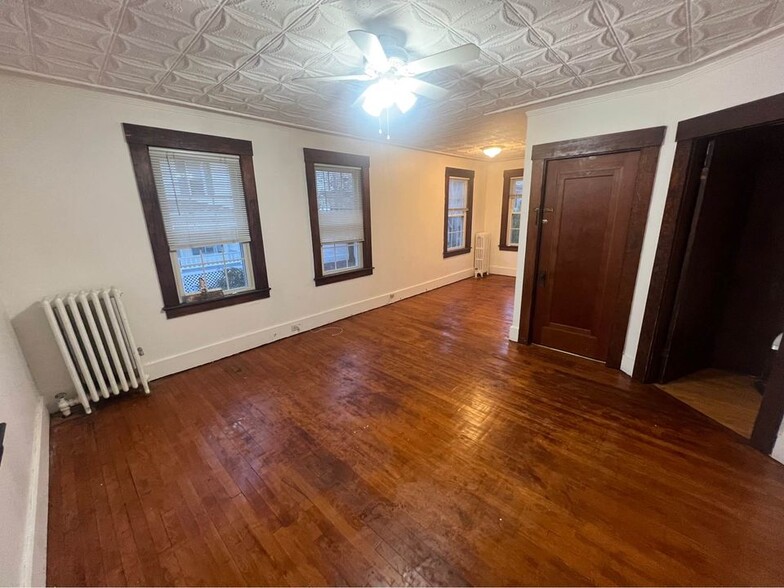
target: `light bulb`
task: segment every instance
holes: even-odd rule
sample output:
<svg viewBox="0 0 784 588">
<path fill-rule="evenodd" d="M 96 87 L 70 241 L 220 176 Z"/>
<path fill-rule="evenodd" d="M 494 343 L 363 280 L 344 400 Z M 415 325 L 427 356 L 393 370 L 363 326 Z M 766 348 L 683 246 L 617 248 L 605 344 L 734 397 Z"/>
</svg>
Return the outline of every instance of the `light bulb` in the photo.
<svg viewBox="0 0 784 588">
<path fill-rule="evenodd" d="M 483 149 L 483 153 L 487 156 L 491 158 L 493 158 L 499 154 L 502 150 L 502 147 L 493 146 L 491 147 L 487 147 Z"/>
</svg>

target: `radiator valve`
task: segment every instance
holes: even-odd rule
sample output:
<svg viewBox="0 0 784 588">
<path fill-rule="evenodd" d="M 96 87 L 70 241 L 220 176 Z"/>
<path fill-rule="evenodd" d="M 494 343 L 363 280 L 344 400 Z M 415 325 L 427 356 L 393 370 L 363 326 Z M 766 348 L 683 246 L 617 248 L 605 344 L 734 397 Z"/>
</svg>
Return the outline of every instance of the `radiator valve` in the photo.
<svg viewBox="0 0 784 588">
<path fill-rule="evenodd" d="M 63 416 L 66 417 L 70 416 L 71 412 L 71 405 L 68 400 L 65 393 L 56 394 L 56 398 L 58 402 L 58 407 Z"/>
</svg>

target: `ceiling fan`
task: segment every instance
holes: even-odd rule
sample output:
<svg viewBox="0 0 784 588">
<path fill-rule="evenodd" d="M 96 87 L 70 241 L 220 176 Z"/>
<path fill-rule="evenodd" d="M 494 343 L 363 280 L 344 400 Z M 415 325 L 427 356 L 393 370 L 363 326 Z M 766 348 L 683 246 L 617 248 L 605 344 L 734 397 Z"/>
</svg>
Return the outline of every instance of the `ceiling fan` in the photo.
<svg viewBox="0 0 784 588">
<path fill-rule="evenodd" d="M 404 114 L 416 104 L 417 95 L 437 100 L 449 95 L 447 90 L 434 84 L 421 80 L 415 77 L 424 73 L 477 59 L 481 50 L 475 45 L 470 43 L 409 62 L 408 54 L 404 49 L 386 37 L 384 46 L 378 36 L 370 32 L 359 30 L 348 31 L 349 36 L 365 57 L 365 73 L 348 75 L 304 78 L 310 80 L 335 81 L 374 81 L 360 96 L 355 103 L 361 103 L 364 110 L 372 116 L 380 116 L 383 111 L 395 105 Z"/>
</svg>

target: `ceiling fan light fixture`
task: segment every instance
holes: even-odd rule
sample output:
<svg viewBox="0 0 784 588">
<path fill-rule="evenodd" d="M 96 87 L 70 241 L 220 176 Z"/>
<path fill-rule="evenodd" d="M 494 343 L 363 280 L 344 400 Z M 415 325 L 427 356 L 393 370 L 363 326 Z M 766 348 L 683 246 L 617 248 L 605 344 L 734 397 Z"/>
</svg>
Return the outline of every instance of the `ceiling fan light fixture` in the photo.
<svg viewBox="0 0 784 588">
<path fill-rule="evenodd" d="M 503 148 L 496 146 L 489 146 L 491 147 L 486 147 L 482 150 L 485 155 L 490 158 L 493 158 L 500 154 Z"/>
<path fill-rule="evenodd" d="M 362 106 L 365 111 L 372 116 L 376 117 L 380 116 L 384 109 L 391 105 L 390 91 L 391 89 L 388 80 L 383 79 L 375 82 L 366 89 L 362 103 Z"/>
<path fill-rule="evenodd" d="M 402 113 L 406 113 L 413 107 L 417 100 L 416 95 L 399 83 L 399 80 L 384 78 L 372 84 L 365 92 L 362 102 L 362 106 L 365 111 L 372 116 L 377 117 L 386 109 L 396 105 Z"/>
<path fill-rule="evenodd" d="M 396 92 L 395 103 L 399 110 L 404 114 L 410 110 L 415 105 L 417 98 L 414 93 L 398 87 Z"/>
</svg>

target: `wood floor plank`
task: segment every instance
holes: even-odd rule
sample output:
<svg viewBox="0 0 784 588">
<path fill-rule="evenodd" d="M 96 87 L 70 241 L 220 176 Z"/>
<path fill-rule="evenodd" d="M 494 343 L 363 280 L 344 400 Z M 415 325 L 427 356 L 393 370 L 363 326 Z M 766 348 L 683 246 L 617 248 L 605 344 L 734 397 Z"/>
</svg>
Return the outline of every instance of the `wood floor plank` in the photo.
<svg viewBox="0 0 784 588">
<path fill-rule="evenodd" d="M 150 397 L 127 395 L 97 404 L 94 415 L 52 421 L 48 581 L 52 585 L 116 584 L 143 585 L 371 585 L 653 584 L 774 585 L 784 581 L 784 466 L 753 450 L 739 437 L 652 386 L 641 385 L 594 362 L 506 340 L 513 309 L 514 281 L 501 276 L 468 280 L 154 382 Z"/>
</svg>

